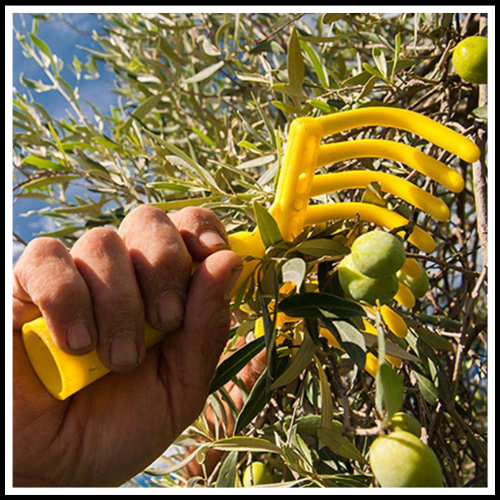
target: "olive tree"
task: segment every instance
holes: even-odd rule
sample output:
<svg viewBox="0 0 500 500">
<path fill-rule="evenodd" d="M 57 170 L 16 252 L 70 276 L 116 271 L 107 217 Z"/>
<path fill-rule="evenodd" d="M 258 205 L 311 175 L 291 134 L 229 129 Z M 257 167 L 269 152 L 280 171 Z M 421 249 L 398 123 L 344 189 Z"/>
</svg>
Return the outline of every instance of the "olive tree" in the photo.
<svg viewBox="0 0 500 500">
<path fill-rule="evenodd" d="M 34 16 L 31 33 L 15 32 L 24 54 L 45 72 L 43 82 L 22 77 L 14 88 L 14 196 L 43 200 L 45 207 L 37 213 L 50 218 L 58 228 L 48 234 L 71 246 L 89 227 L 116 226 L 138 204 L 148 203 L 168 212 L 194 205 L 214 209 L 229 233 L 274 225 L 267 209 L 273 201 L 291 122 L 299 116 L 319 116 L 372 106 L 395 107 L 419 112 L 474 140 L 484 154 L 473 166 L 405 131 L 377 127 L 352 130 L 339 135 L 344 140 L 364 138 L 390 139 L 417 147 L 456 169 L 464 177 L 466 189 L 454 195 L 400 162 L 369 158 L 351 160 L 323 168 L 323 172 L 362 169 L 386 171 L 407 179 L 444 200 L 452 215 L 448 222 L 437 222 L 381 190 L 378 184 L 328 195 L 332 202 L 357 201 L 387 207 L 409 218 L 432 234 L 438 243 L 436 252 L 425 255 L 409 244 L 406 249 L 430 277 L 430 289 L 413 309 L 398 309 L 410 329 L 405 339 L 394 336 L 385 327 L 376 307 L 374 324 L 378 337 L 367 333 L 359 320 L 332 321 L 336 342 L 320 335 L 321 296 L 345 297 L 335 274 L 353 239 L 371 225 L 356 219 L 308 227 L 294 241 L 272 241 L 255 274 L 239 289 L 232 303 L 234 320 L 224 359 L 215 375 L 208 403 L 216 423 L 209 424 L 205 413 L 178 440 L 177 454 L 168 457 L 165 469 L 148 471 L 156 485 L 239 486 L 244 469 L 252 462 L 265 462 L 276 484 L 327 487 L 367 487 L 376 483 L 367 453 L 376 437 L 390 432 L 390 415 L 402 411 L 416 418 L 422 427 L 421 439 L 438 455 L 445 486 L 485 486 L 487 470 L 487 338 L 486 87 L 469 83 L 458 76 L 452 65 L 452 50 L 464 37 L 486 33 L 485 17 L 475 14 L 112 14 L 96 15 L 103 28 L 92 36 L 99 48 L 86 48 L 87 60 L 63 61 L 37 34 L 37 27 L 55 16 Z M 82 102 L 78 87 L 83 78 L 112 79 L 118 104 L 104 111 Z M 249 393 L 238 378 L 239 370 L 266 349 L 266 368 Z M 37 100 L 40 92 L 57 92 L 67 101 L 67 114 L 55 120 Z M 368 354 L 382 359 L 387 352 L 402 361 L 371 374 L 363 370 Z M 246 394 L 242 408 L 234 405 L 225 385 L 232 381 Z M 220 461 L 211 471 L 203 464 L 209 449 L 219 450 Z M 199 475 L 189 478 L 185 465 L 190 460 L 200 463 Z M 277 305 L 294 317 L 290 322 L 279 322 Z M 73 74 L 72 85 L 63 77 L 69 68 Z"/>
</svg>

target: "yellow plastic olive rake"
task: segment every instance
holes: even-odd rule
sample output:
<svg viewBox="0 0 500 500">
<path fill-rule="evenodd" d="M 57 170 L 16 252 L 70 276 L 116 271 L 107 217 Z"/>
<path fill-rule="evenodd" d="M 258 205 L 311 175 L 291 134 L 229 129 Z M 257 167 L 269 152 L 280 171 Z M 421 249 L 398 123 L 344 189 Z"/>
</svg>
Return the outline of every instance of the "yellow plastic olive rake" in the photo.
<svg viewBox="0 0 500 500">
<path fill-rule="evenodd" d="M 429 177 L 453 192 L 460 192 L 465 184 L 459 173 L 441 162 L 412 147 L 392 141 L 367 139 L 348 141 L 322 145 L 321 141 L 325 137 L 358 127 L 379 126 L 398 128 L 415 134 L 471 163 L 478 160 L 481 152 L 473 142 L 454 131 L 418 113 L 394 108 L 373 107 L 338 113 L 317 118 L 307 117 L 297 119 L 292 123 L 275 199 L 270 211 L 277 222 L 284 238 L 291 242 L 306 226 L 336 220 L 359 219 L 392 229 L 408 225 L 406 218 L 385 208 L 365 203 L 333 203 L 309 205 L 310 198 L 331 192 L 345 189 L 366 188 L 371 182 L 379 182 L 382 190 L 397 196 L 440 221 L 447 221 L 450 212 L 443 201 L 405 180 L 396 176 L 374 171 L 355 171 L 315 175 L 316 168 L 354 158 L 382 158 L 400 162 Z M 31 363 L 43 384 L 55 398 L 63 400 L 110 372 L 100 361 L 96 351 L 83 356 L 68 355 L 55 345 L 43 317 L 26 324 L 23 328 L 23 341 Z M 264 257 L 265 251 L 258 229 L 252 232 L 239 232 L 229 236 L 231 248 L 241 256 L 251 256 L 257 259 Z M 435 242 L 431 235 L 415 225 L 407 240 L 423 252 L 432 253 L 435 248 Z M 404 337 L 407 331 L 405 321 L 389 307 L 383 306 L 382 315 L 388 327 L 398 336 Z M 405 307 L 413 307 L 415 300 L 410 290 L 401 284 L 395 300 Z M 145 332 L 146 348 L 152 347 L 164 338 L 164 334 L 147 326 Z M 233 291 L 237 290 L 247 277 L 254 271 L 258 261 L 250 260 L 246 264 L 240 278 Z M 419 276 L 419 268 L 414 261 L 408 258 L 403 269 L 413 276 Z"/>
</svg>

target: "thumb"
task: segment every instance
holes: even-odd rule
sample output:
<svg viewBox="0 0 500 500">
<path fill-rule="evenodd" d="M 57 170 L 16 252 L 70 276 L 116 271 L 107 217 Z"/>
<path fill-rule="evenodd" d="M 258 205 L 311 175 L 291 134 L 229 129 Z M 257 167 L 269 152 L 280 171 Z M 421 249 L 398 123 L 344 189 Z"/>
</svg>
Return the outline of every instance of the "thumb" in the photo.
<svg viewBox="0 0 500 500">
<path fill-rule="evenodd" d="M 162 346 L 163 364 L 160 374 L 172 400 L 178 403 L 172 407 L 183 411 L 184 415 L 178 415 L 177 422 L 182 421 L 184 426 L 180 431 L 188 425 L 201 413 L 217 363 L 227 341 L 230 327 L 229 294 L 242 271 L 242 262 L 240 257 L 232 251 L 224 250 L 212 254 L 202 262 L 192 277 L 187 297 L 184 326 L 174 334 L 167 336 Z"/>
</svg>

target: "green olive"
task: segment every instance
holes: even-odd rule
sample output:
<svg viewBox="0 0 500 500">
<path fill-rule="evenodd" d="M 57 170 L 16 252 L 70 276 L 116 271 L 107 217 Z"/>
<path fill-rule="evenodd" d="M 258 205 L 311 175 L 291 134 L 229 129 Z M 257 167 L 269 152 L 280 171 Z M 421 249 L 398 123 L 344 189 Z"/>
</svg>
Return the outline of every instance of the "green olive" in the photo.
<svg viewBox="0 0 500 500">
<path fill-rule="evenodd" d="M 481 36 L 467 37 L 457 45 L 453 52 L 453 65 L 458 75 L 465 80 L 472 83 L 481 84 L 486 84 L 488 79 L 487 71 L 488 67 L 487 61 L 488 49 L 488 42 L 487 38 Z"/>
<path fill-rule="evenodd" d="M 443 487 L 441 466 L 436 456 L 432 450 L 413 434 L 405 431 L 398 431 L 385 436 L 380 437 L 375 440 L 370 449 L 370 466 L 379 484 L 385 488 L 418 487 Z"/>
<path fill-rule="evenodd" d="M 421 434 L 421 425 L 419 421 L 414 417 L 410 415 L 403 412 L 398 412 L 393 415 L 390 421 L 390 426 L 391 430 L 396 431 L 405 431 L 409 432 L 419 438 L 420 438 Z"/>
<path fill-rule="evenodd" d="M 342 261 L 339 266 L 339 280 L 342 288 L 346 295 L 357 301 L 363 301 L 375 306 L 379 300 L 381 304 L 386 304 L 392 300 L 398 291 L 399 283 L 395 275 L 379 279 L 373 279 L 368 277 L 361 273 L 355 266 L 351 255 L 347 255 Z"/>
<path fill-rule="evenodd" d="M 366 233 L 357 238 L 352 245 L 352 255 L 355 266 L 364 275 L 374 279 L 385 278 L 395 274 L 405 264 L 406 255 L 404 247 L 400 238 L 384 231 L 377 230 Z"/>
<path fill-rule="evenodd" d="M 271 484 L 275 481 L 268 466 L 262 462 L 256 461 L 249 465 L 245 470 L 243 476 L 243 487 L 251 487 L 257 485 Z"/>
</svg>

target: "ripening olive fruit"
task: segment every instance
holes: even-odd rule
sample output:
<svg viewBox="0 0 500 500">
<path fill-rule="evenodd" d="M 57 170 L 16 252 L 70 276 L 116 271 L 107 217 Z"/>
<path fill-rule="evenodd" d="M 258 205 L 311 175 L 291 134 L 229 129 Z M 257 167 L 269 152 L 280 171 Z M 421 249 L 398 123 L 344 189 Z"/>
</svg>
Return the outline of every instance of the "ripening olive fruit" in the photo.
<svg viewBox="0 0 500 500">
<path fill-rule="evenodd" d="M 268 466 L 262 462 L 257 461 L 250 464 L 245 470 L 243 476 L 243 487 L 251 487 L 257 485 L 271 484 L 275 481 Z"/>
<path fill-rule="evenodd" d="M 352 255 L 355 266 L 364 275 L 374 279 L 385 278 L 395 274 L 404 264 L 406 257 L 405 249 L 400 238 L 384 231 L 377 230 L 366 233 L 357 238 L 352 245 Z"/>
<path fill-rule="evenodd" d="M 375 440 L 370 449 L 370 466 L 377 480 L 382 487 L 387 488 L 410 487 L 443 487 L 441 466 L 436 456 L 432 450 L 413 434 L 405 431 L 397 431 L 385 436 L 381 436 Z"/>
<path fill-rule="evenodd" d="M 428 276 L 424 267 L 418 262 L 421 271 L 419 276 L 417 278 L 413 278 L 401 270 L 397 274 L 398 279 L 405 285 L 409 288 L 417 300 L 421 298 L 426 294 L 429 289 L 430 284 Z"/>
<path fill-rule="evenodd" d="M 396 412 L 392 417 L 390 421 L 390 427 L 392 431 L 404 431 L 409 432 L 419 438 L 420 438 L 421 434 L 421 425 L 419 421 L 414 417 L 410 415 L 403 412 Z"/>
<path fill-rule="evenodd" d="M 376 305 L 378 299 L 382 305 L 388 303 L 397 293 L 399 286 L 399 282 L 395 275 L 379 279 L 373 279 L 366 276 L 359 271 L 355 266 L 351 255 L 347 255 L 341 262 L 339 266 L 339 280 L 342 288 L 346 295 L 357 301 L 364 301 L 372 305 Z"/>
<path fill-rule="evenodd" d="M 453 51 L 453 65 L 458 75 L 465 80 L 472 83 L 483 84 L 487 84 L 487 66 L 488 42 L 487 38 L 480 36 L 467 37 L 459 43 Z"/>
</svg>

